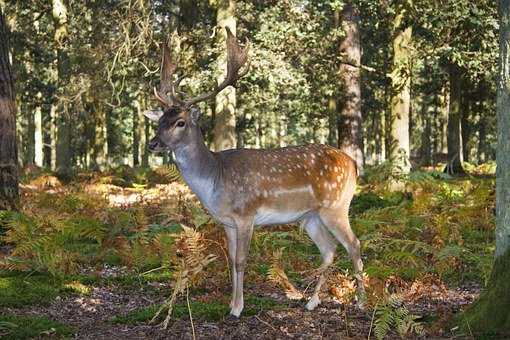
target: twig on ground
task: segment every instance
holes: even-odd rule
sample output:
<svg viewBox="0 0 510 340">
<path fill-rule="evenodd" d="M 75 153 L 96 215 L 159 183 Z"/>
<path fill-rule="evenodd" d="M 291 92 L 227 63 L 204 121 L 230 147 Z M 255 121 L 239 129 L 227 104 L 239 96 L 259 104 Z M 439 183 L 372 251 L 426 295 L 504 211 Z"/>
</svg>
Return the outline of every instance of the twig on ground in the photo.
<svg viewBox="0 0 510 340">
<path fill-rule="evenodd" d="M 186 296 L 187 304 L 190 320 L 192 330 L 192 334 L 193 340 L 196 340 L 195 329 L 193 321 L 192 315 L 189 298 L 189 286 L 187 283 L 186 288 Z"/>
</svg>

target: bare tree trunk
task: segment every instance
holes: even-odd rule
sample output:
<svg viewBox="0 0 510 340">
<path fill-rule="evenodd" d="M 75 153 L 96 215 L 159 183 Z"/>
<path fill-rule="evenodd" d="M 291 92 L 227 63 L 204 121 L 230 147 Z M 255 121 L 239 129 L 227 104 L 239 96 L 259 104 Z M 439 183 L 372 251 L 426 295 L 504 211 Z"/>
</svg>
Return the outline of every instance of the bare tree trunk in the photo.
<svg viewBox="0 0 510 340">
<path fill-rule="evenodd" d="M 499 10 L 500 18 L 500 32 L 499 41 L 500 45 L 499 68 L 499 76 L 497 86 L 497 119 L 498 123 L 497 166 L 496 197 L 496 258 L 501 257 L 510 250 L 510 213 L 509 209 L 510 205 L 510 0 L 500 0 L 500 6 Z"/>
<path fill-rule="evenodd" d="M 69 79 L 69 66 L 70 61 L 67 50 L 68 40 L 68 13 L 66 5 L 63 0 L 53 0 L 52 5 L 52 12 L 55 25 L 54 40 L 57 47 L 57 93 L 62 97 L 65 93 L 65 88 Z M 68 110 L 68 105 L 64 103 L 61 99 L 57 99 L 58 103 L 56 107 L 55 116 L 57 128 L 56 135 L 57 139 L 56 144 L 56 171 L 62 176 L 66 177 L 70 175 L 71 167 L 71 134 L 70 113 Z"/>
<path fill-rule="evenodd" d="M 431 139 L 432 131 L 432 124 L 431 122 L 432 118 L 428 108 L 430 107 L 430 103 L 426 99 L 429 95 L 425 95 L 423 99 L 422 106 L 422 111 L 421 113 L 423 125 L 423 130 L 421 135 L 420 160 L 420 165 L 427 166 L 431 165 L 432 161 L 432 143 Z"/>
<path fill-rule="evenodd" d="M 466 93 L 462 90 L 463 93 L 461 97 L 461 133 L 462 143 L 463 161 L 469 162 L 470 152 L 469 144 L 469 139 L 471 131 L 471 128 L 469 120 L 469 116 L 472 110 L 472 102 L 470 99 L 470 94 Z M 464 80 L 462 83 L 462 89 L 466 89 L 467 87 Z"/>
<path fill-rule="evenodd" d="M 487 335 L 492 338 L 507 338 L 510 334 L 510 315 L 509 311 L 510 299 L 508 292 L 510 288 L 510 213 L 508 208 L 510 204 L 510 50 L 510 0 L 500 0 L 499 10 L 500 14 L 500 43 L 499 76 L 497 84 L 497 107 L 498 129 L 497 160 L 496 189 L 496 244 L 495 259 L 489 283 L 478 299 L 459 320 L 464 320 L 466 329 L 477 338 L 482 338 Z"/>
<path fill-rule="evenodd" d="M 36 108 L 34 114 L 34 146 L 35 152 L 34 161 L 37 166 L 42 167 L 43 165 L 43 143 L 42 120 L 42 109 L 40 103 Z"/>
<path fill-rule="evenodd" d="M 11 70 L 11 64 L 9 58 L 9 51 L 8 30 L 3 15 L 2 9 L 0 7 L 0 210 L 17 210 L 19 203 L 18 174 L 18 159 L 16 139 L 16 112 L 14 88 L 14 79 Z"/>
<path fill-rule="evenodd" d="M 440 118 L 441 134 L 441 153 L 447 154 L 448 149 L 447 146 L 448 125 L 448 121 L 450 106 L 450 90 L 449 79 L 442 90 L 441 105 L 441 114 Z"/>
<path fill-rule="evenodd" d="M 359 27 L 359 11 L 353 6 L 347 3 L 342 12 L 342 26 L 345 33 L 345 37 L 340 46 L 339 50 L 342 60 L 339 71 L 344 91 L 340 107 L 338 133 L 338 146 L 356 161 L 359 171 L 362 172 L 364 163 L 363 155 L 363 151 L 361 101 L 360 76 L 361 54 L 361 49 Z"/>
<path fill-rule="evenodd" d="M 450 65 L 450 103 L 448 119 L 448 133 L 447 137 L 448 157 L 448 163 L 445 168 L 445 172 L 453 175 L 465 173 L 462 166 L 463 158 L 462 143 L 461 120 L 461 90 L 462 88 L 460 71 L 456 65 Z"/>
<path fill-rule="evenodd" d="M 392 82 L 391 113 L 391 135 L 392 139 L 390 151 L 390 157 L 405 173 L 410 170 L 409 156 L 410 157 L 409 119 L 410 109 L 410 84 L 411 80 L 410 73 L 410 58 L 412 39 L 412 27 L 403 27 L 404 15 L 401 11 L 397 15 L 394 21 L 393 60 L 393 69 L 391 74 Z"/>
<path fill-rule="evenodd" d="M 216 97 L 214 129 L 213 130 L 213 148 L 217 151 L 234 148 L 236 147 L 235 114 L 236 114 L 236 91 L 234 87 L 229 86 L 218 94 Z M 236 34 L 235 7 L 235 0 L 217 0 L 217 29 L 218 43 L 223 47 L 226 43 L 226 32 L 222 27 L 229 27 L 232 33 Z M 218 84 L 225 78 L 227 68 L 226 53 L 222 53 L 219 57 L 218 64 L 219 69 Z"/>
<path fill-rule="evenodd" d="M 482 115 L 480 113 L 478 127 L 479 137 L 477 155 L 478 161 L 479 163 L 483 163 L 487 161 L 487 155 L 486 151 L 487 145 L 487 140 L 486 121 Z M 481 106 L 483 107 L 483 103 Z"/>
<path fill-rule="evenodd" d="M 103 170 L 107 162 L 107 136 L 106 129 L 107 131 L 106 113 L 103 104 L 96 100 L 93 106 L 94 112 L 94 137 L 93 141 L 91 158 L 90 162 L 92 170 Z"/>
<path fill-rule="evenodd" d="M 332 97 L 328 99 L 328 111 L 329 115 L 328 118 L 329 120 L 328 125 L 329 129 L 328 136 L 328 144 L 332 146 L 339 146 L 338 137 L 338 127 L 339 125 L 338 118 L 337 101 Z"/>
</svg>

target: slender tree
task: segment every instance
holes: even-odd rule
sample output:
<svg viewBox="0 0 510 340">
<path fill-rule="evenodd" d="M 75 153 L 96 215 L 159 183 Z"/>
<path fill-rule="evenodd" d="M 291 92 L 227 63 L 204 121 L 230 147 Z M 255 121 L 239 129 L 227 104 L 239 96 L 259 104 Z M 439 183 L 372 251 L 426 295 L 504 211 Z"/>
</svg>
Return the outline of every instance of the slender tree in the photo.
<svg viewBox="0 0 510 340">
<path fill-rule="evenodd" d="M 228 149 L 236 147 L 236 133 L 235 129 L 236 123 L 236 91 L 234 87 L 230 86 L 216 96 L 215 113 L 215 118 L 213 134 L 213 146 L 216 151 Z M 217 0 L 217 28 L 216 32 L 218 39 L 219 46 L 224 46 L 226 43 L 226 31 L 222 27 L 229 27 L 232 33 L 236 34 L 236 23 L 234 15 L 235 11 L 235 0 Z M 218 84 L 225 78 L 227 68 L 226 53 L 227 52 L 223 52 L 219 55 L 218 64 L 219 71 Z M 227 49 L 222 48 L 223 51 Z"/>
<path fill-rule="evenodd" d="M 16 137 L 16 113 L 14 87 L 14 83 L 9 56 L 9 51 L 8 30 L 4 18 L 2 9 L 0 7 L 0 210 L 13 210 L 17 209 L 19 200 L 18 179 L 18 161 Z"/>
<path fill-rule="evenodd" d="M 52 0 L 52 13 L 55 26 L 54 35 L 54 42 L 56 47 L 57 63 L 57 78 L 56 82 L 58 90 L 58 96 L 57 100 L 58 104 L 55 108 L 54 116 L 57 128 L 56 153 L 56 169 L 59 174 L 65 176 L 69 175 L 71 167 L 71 132 L 70 113 L 67 105 L 63 99 L 65 92 L 65 88 L 69 79 L 70 59 L 68 53 L 68 41 L 69 37 L 68 24 L 68 11 L 66 3 L 62 0 Z"/>
<path fill-rule="evenodd" d="M 391 134 L 392 140 L 390 144 L 390 158 L 398 164 L 404 172 L 408 172 L 410 168 L 409 158 L 410 154 L 410 135 L 409 131 L 410 97 L 411 70 L 410 65 L 412 37 L 412 27 L 406 23 L 406 11 L 404 6 L 398 6 L 398 11 L 393 23 L 394 27 L 393 50 L 393 68 L 391 74 L 392 83 L 391 92 Z"/>
<path fill-rule="evenodd" d="M 510 0 L 499 0 L 500 36 L 499 78 L 497 84 L 497 108 L 498 128 L 496 190 L 496 243 L 495 260 L 489 284 L 478 300 L 467 311 L 465 317 L 461 318 L 461 322 L 466 322 L 465 327 L 478 334 L 483 333 L 497 334 L 499 338 L 508 338 L 510 334 L 510 282 L 510 154 Z"/>
<path fill-rule="evenodd" d="M 343 94 L 338 122 L 338 147 L 355 159 L 359 170 L 362 171 L 363 167 L 362 123 L 361 104 L 360 74 L 361 60 L 361 49 L 359 27 L 359 12 L 352 4 L 346 4 L 342 12 L 342 27 L 345 33 L 345 36 L 340 45 L 339 51 L 342 59 L 339 71 L 342 85 L 344 89 Z"/>
<path fill-rule="evenodd" d="M 450 105 L 448 113 L 448 128 L 447 139 L 448 159 L 448 163 L 445 169 L 446 172 L 452 175 L 457 174 L 463 174 L 464 172 L 462 165 L 463 160 L 462 141 L 461 112 L 462 108 L 461 101 L 462 80 L 459 68 L 455 65 L 450 65 L 449 69 L 450 87 Z"/>
</svg>

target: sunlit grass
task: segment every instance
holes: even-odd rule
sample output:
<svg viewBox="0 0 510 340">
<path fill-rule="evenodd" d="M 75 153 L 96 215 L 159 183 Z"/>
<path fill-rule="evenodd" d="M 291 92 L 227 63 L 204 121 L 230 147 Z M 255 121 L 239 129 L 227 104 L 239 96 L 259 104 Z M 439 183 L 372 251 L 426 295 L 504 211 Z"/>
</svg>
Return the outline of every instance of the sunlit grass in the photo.
<svg viewBox="0 0 510 340">
<path fill-rule="evenodd" d="M 223 319 L 228 316 L 230 309 L 227 303 L 220 301 L 200 302 L 202 301 L 191 301 L 190 304 L 192 316 L 194 318 L 206 321 L 218 321 Z M 243 316 L 252 316 L 264 311 L 285 309 L 287 305 L 278 302 L 271 298 L 248 295 L 245 298 L 245 308 L 243 312 Z M 160 305 L 151 305 L 151 306 L 134 310 L 124 315 L 114 317 L 112 320 L 113 323 L 126 324 L 132 324 L 150 321 L 160 307 Z M 186 303 L 180 303 L 175 305 L 171 316 L 175 319 L 187 318 L 190 314 Z"/>
<path fill-rule="evenodd" d="M 65 338 L 70 337 L 73 333 L 72 328 L 62 324 L 41 316 L 37 317 L 30 316 L 0 315 L 0 338 L 4 340 L 15 340 L 39 338 Z"/>
</svg>

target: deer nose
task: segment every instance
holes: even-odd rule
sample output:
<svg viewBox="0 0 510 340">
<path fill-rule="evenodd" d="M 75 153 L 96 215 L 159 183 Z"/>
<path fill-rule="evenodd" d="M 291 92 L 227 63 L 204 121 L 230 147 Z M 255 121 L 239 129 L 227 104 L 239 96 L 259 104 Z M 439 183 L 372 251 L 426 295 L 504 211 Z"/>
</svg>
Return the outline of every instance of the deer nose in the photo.
<svg viewBox="0 0 510 340">
<path fill-rule="evenodd" d="M 157 138 L 153 138 L 149 143 L 148 147 L 149 151 L 154 152 L 158 150 L 159 147 L 160 149 L 160 143 L 158 139 Z"/>
</svg>

